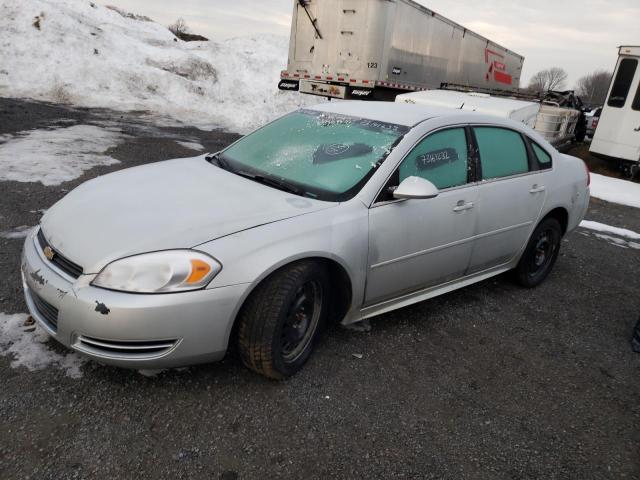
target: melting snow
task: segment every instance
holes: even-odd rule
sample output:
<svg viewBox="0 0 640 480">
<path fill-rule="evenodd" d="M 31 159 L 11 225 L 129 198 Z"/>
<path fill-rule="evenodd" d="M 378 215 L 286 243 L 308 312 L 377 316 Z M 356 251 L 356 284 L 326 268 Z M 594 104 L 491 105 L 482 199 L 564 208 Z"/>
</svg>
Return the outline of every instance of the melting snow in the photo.
<svg viewBox="0 0 640 480">
<path fill-rule="evenodd" d="M 628 181 L 609 177 L 597 174 L 591 174 L 591 196 L 603 200 L 614 203 L 640 208 L 640 184 Z"/>
<path fill-rule="evenodd" d="M 622 228 L 611 226 L 597 222 L 584 220 L 580 223 L 580 227 L 601 232 L 608 233 L 628 238 L 634 240 L 640 240 L 640 234 L 630 230 Z"/>
<path fill-rule="evenodd" d="M 633 241 L 634 240 L 640 240 L 640 234 L 628 229 L 621 228 L 608 225 L 597 222 L 584 220 L 578 225 L 583 228 L 602 233 L 594 233 L 595 237 L 606 241 L 612 245 L 623 248 L 640 249 L 640 243 Z"/>
<path fill-rule="evenodd" d="M 60 354 L 51 349 L 46 343 L 51 339 L 46 332 L 36 326 L 35 330 L 31 331 L 33 327 L 27 328 L 23 325 L 30 315 L 25 314 L 10 314 L 0 313 L 0 355 L 12 357 L 11 365 L 13 368 L 24 367 L 31 371 L 41 370 L 52 366 L 63 370 L 69 377 L 78 378 L 82 377 L 81 367 L 87 360 L 74 353 Z"/>
<path fill-rule="evenodd" d="M 205 147 L 200 144 L 196 142 L 178 141 L 177 142 L 178 144 L 184 147 L 192 150 L 201 151 L 205 150 Z"/>
<path fill-rule="evenodd" d="M 244 133 L 304 104 L 319 103 L 321 98 L 301 95 L 296 92 L 282 92 L 277 89 L 281 69 L 286 68 L 288 53 L 288 38 L 266 34 L 253 38 L 237 38 L 219 42 L 179 42 L 167 28 L 155 22 L 126 17 L 103 6 L 83 0 L 0 0 L 0 28 L 4 38 L 16 40 L 0 42 L 0 96 L 25 97 L 89 107 L 102 107 L 121 110 L 144 110 L 168 116 L 178 121 L 204 127 L 219 126 Z"/>
<path fill-rule="evenodd" d="M 0 238 L 14 239 L 25 238 L 29 233 L 34 226 L 19 226 L 12 230 L 0 232 Z"/>
<path fill-rule="evenodd" d="M 103 153 L 110 148 L 119 144 L 126 136 L 116 130 L 87 125 L 78 125 L 50 130 L 35 130 L 20 132 L 14 135 L 0 135 L 0 181 L 39 182 L 45 185 L 57 185 L 81 176 L 84 171 L 99 165 L 109 165 L 120 162 Z"/>
<path fill-rule="evenodd" d="M 625 248 L 640 249 L 640 243 L 625 240 L 620 238 L 602 234 L 597 234 L 596 232 L 595 236 L 600 239 L 604 240 L 613 245 L 618 247 Z"/>
</svg>

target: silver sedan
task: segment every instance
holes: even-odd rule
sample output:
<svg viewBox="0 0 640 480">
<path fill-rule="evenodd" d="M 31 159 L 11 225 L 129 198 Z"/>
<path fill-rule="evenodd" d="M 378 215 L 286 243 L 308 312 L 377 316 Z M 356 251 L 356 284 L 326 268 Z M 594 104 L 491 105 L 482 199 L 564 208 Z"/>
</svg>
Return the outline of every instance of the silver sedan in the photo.
<svg viewBox="0 0 640 480">
<path fill-rule="evenodd" d="M 547 277 L 556 261 L 562 238 L 583 219 L 589 200 L 589 175 L 581 160 L 561 154 L 531 129 L 512 121 L 461 111 L 391 103 L 339 102 L 291 112 L 213 155 L 168 161 L 119 171 L 90 181 L 78 187 L 47 211 L 39 227 L 26 239 L 22 264 L 25 297 L 31 313 L 51 336 L 63 344 L 102 363 L 133 368 L 165 368 L 219 360 L 234 343 L 247 367 L 270 378 L 283 379 L 298 371 L 309 358 L 322 325 L 331 322 L 353 323 L 513 270 L 514 278 L 525 287 L 535 287 Z"/>
</svg>

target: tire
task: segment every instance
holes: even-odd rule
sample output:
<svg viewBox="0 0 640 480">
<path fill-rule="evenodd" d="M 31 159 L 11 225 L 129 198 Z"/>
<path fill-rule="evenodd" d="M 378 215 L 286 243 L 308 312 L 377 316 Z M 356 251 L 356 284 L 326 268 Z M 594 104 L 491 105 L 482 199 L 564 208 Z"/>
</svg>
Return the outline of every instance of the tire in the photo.
<svg viewBox="0 0 640 480">
<path fill-rule="evenodd" d="M 526 248 L 515 270 L 515 278 L 520 285 L 527 288 L 532 288 L 541 284 L 547 277 L 551 271 L 557 259 L 560 248 L 562 236 L 562 228 L 559 222 L 554 218 L 546 218 L 538 225 L 531 236 Z"/>
<path fill-rule="evenodd" d="M 300 370 L 310 357 L 316 340 L 327 315 L 329 300 L 329 274 L 322 264 L 312 261 L 301 261 L 285 267 L 264 280 L 252 293 L 243 306 L 239 317 L 238 338 L 238 350 L 245 366 L 257 373 L 272 379 L 281 380 L 291 376 Z"/>
</svg>

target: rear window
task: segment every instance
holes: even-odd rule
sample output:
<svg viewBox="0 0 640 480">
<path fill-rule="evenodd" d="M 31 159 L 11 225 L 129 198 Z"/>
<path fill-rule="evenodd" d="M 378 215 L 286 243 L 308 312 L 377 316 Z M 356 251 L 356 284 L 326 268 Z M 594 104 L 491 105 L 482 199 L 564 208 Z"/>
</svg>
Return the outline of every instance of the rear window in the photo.
<svg viewBox="0 0 640 480">
<path fill-rule="evenodd" d="M 625 105 L 636 70 L 638 62 L 636 59 L 625 58 L 620 63 L 612 88 L 608 103 L 609 106 L 617 108 L 621 108 Z"/>
<path fill-rule="evenodd" d="M 481 162 L 483 179 L 491 179 L 510 176 L 525 173 L 529 171 L 527 150 L 521 135 L 517 132 L 503 128 L 493 127 L 475 127 L 474 130 L 479 150 Z"/>
</svg>

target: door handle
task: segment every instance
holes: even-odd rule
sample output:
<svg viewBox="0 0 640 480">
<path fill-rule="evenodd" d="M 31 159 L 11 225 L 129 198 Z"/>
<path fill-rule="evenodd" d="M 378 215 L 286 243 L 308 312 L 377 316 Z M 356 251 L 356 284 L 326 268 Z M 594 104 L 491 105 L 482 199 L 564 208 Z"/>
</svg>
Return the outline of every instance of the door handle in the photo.
<svg viewBox="0 0 640 480">
<path fill-rule="evenodd" d="M 529 192 L 532 194 L 534 194 L 542 192 L 546 190 L 546 187 L 542 185 L 540 187 L 538 184 L 534 184 L 530 190 Z"/>
<path fill-rule="evenodd" d="M 636 128 L 633 130 L 636 132 L 640 132 L 640 126 Z"/>
<path fill-rule="evenodd" d="M 453 209 L 454 212 L 459 212 L 467 210 L 474 208 L 474 203 L 472 202 L 466 202 L 462 200 L 457 203 L 457 205 Z"/>
</svg>

